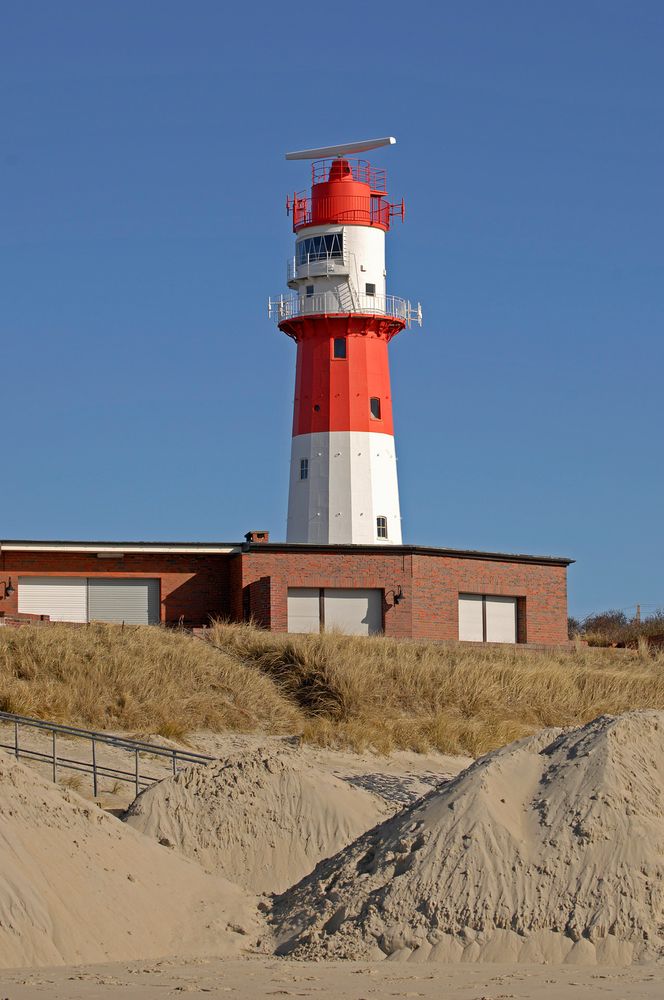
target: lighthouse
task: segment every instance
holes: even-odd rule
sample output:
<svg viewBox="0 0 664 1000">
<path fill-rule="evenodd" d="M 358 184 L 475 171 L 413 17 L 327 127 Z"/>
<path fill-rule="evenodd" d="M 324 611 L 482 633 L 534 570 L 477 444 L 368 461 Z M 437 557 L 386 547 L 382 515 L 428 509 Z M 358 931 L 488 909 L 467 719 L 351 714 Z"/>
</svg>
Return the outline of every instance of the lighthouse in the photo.
<svg viewBox="0 0 664 1000">
<path fill-rule="evenodd" d="M 269 300 L 269 311 L 282 331 L 295 341 L 297 349 L 287 531 L 287 542 L 377 545 L 401 544 L 402 536 L 388 354 L 388 346 L 393 337 L 414 321 L 421 325 L 421 307 L 386 292 L 385 238 L 394 217 L 404 218 L 404 204 L 388 202 L 385 171 L 353 156 L 397 141 L 387 138 L 289 153 L 287 160 L 311 160 L 311 189 L 286 198 L 295 236 L 295 252 L 287 267 L 287 281 L 292 293 Z"/>
</svg>

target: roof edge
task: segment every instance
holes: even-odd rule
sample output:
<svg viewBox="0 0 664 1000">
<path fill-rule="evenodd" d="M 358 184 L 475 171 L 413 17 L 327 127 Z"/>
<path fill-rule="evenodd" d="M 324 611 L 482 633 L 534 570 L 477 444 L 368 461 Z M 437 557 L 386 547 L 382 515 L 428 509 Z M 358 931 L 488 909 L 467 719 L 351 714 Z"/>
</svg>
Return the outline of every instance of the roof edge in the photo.
<svg viewBox="0 0 664 1000">
<path fill-rule="evenodd" d="M 383 545 L 292 543 L 269 542 L 267 543 L 245 543 L 242 549 L 246 552 L 277 551 L 292 552 L 325 552 L 330 551 L 353 554 L 369 554 L 378 552 L 387 554 L 446 556 L 457 558 L 568 566 L 576 561 L 570 557 L 496 552 L 476 550 L 463 550 L 439 547 L 411 545 Z"/>
</svg>

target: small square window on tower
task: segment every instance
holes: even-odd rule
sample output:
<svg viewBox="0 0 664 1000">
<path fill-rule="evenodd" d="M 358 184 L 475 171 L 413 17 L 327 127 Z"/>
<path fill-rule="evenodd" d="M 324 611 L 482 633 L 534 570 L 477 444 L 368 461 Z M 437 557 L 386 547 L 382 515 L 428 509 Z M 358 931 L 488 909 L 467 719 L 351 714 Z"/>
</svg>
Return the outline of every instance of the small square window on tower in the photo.
<svg viewBox="0 0 664 1000">
<path fill-rule="evenodd" d="M 346 350 L 346 338 L 334 338 L 333 347 L 333 357 L 336 359 L 346 359 L 347 355 Z"/>
<path fill-rule="evenodd" d="M 378 516 L 376 520 L 377 524 L 377 537 L 381 539 L 388 539 L 387 517 L 383 516 Z"/>
<path fill-rule="evenodd" d="M 302 458 L 300 461 L 300 480 L 308 480 L 309 462 L 308 458 Z"/>
<path fill-rule="evenodd" d="M 375 283 L 366 283 L 365 286 L 366 295 L 369 297 L 375 296 L 376 292 L 376 287 Z"/>
<path fill-rule="evenodd" d="M 381 403 L 379 397 L 372 397 L 370 400 L 370 414 L 372 419 L 381 420 Z"/>
<path fill-rule="evenodd" d="M 306 297 L 309 298 L 313 297 L 314 293 L 314 285 L 307 285 L 306 288 Z"/>
</svg>

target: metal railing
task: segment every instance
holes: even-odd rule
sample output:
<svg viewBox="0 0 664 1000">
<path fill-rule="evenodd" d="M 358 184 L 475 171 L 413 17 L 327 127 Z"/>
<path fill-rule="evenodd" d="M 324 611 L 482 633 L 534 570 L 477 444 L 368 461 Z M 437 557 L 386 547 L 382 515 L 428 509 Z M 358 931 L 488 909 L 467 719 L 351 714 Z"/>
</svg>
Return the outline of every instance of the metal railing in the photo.
<svg viewBox="0 0 664 1000">
<path fill-rule="evenodd" d="M 284 295 L 268 300 L 268 316 L 278 322 L 298 316 L 329 314 L 349 314 L 380 315 L 401 320 L 409 327 L 413 321 L 421 325 L 422 313 L 420 305 L 412 306 L 408 300 L 392 295 L 380 295 L 368 296 L 355 294 L 352 308 L 348 308 L 348 302 L 344 300 L 343 293 L 347 286 L 343 284 L 336 289 L 310 295 Z"/>
<path fill-rule="evenodd" d="M 207 755 L 163 747 L 140 741 L 119 737 L 96 731 L 90 731 L 0 711 L 0 724 L 5 723 L 13 727 L 13 740 L 9 742 L 0 741 L 0 748 L 10 751 L 17 760 L 23 759 L 43 762 L 50 765 L 52 778 L 56 783 L 59 769 L 82 772 L 92 777 L 93 796 L 97 797 L 101 777 L 133 784 L 136 796 L 144 788 L 160 780 L 163 776 L 152 776 L 144 772 L 142 754 L 154 757 L 168 758 L 173 776 L 182 766 L 210 762 L 216 758 Z M 89 761 L 68 757 L 58 752 L 57 736 L 86 740 L 90 743 L 91 755 Z M 131 769 L 126 770 L 98 762 L 97 748 L 101 745 L 128 753 L 133 758 Z M 25 728 L 51 735 L 49 752 L 21 746 L 20 736 Z M 0 736 L 5 736 L 0 729 Z"/>
<path fill-rule="evenodd" d="M 289 259 L 287 265 L 287 282 L 300 278 L 320 276 L 326 276 L 332 274 L 349 274 L 350 260 L 348 254 L 340 255 L 320 253 L 309 255 L 299 262 L 295 256 Z"/>
<path fill-rule="evenodd" d="M 389 230 L 392 216 L 403 216 L 404 211 L 403 204 L 391 204 L 381 195 L 373 195 L 369 198 L 357 195 L 349 195 L 342 198 L 336 197 L 317 197 L 315 203 L 315 212 L 313 200 L 304 191 L 287 198 L 287 213 L 293 215 L 293 228 L 296 232 L 306 226 L 331 223 L 342 224 L 376 225 Z"/>
<path fill-rule="evenodd" d="M 385 193 L 386 189 L 386 169 L 373 167 L 367 160 L 361 159 L 341 157 L 316 160 L 312 162 L 312 184 L 324 183 L 330 179 L 330 173 L 334 177 L 335 171 L 341 175 L 348 173 L 354 181 L 368 184 L 372 191 Z"/>
</svg>

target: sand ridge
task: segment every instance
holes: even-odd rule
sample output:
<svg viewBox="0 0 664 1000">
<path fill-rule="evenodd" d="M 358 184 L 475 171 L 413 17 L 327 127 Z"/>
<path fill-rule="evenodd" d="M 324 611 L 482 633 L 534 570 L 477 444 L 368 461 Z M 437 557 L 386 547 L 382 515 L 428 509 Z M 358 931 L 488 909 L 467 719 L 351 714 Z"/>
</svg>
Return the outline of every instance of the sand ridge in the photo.
<svg viewBox="0 0 664 1000">
<path fill-rule="evenodd" d="M 664 950 L 664 712 L 639 710 L 619 717 L 603 717 L 572 731 L 548 730 L 482 757 L 458 777 L 368 833 L 276 900 L 272 917 L 280 953 L 305 958 L 398 958 L 420 961 L 571 962 L 620 964 L 660 957 Z"/>
<path fill-rule="evenodd" d="M 201 864 L 207 870 L 218 872 L 251 892 L 281 892 L 311 872 L 320 860 L 332 856 L 371 827 L 394 813 L 396 806 L 387 804 L 382 797 L 315 768 L 295 750 L 289 747 L 265 746 L 227 755 L 222 761 L 187 768 L 143 791 L 125 813 L 124 820 L 135 829 Z"/>
<path fill-rule="evenodd" d="M 221 877 L 206 875 L 197 865 L 178 857 L 140 835 L 77 794 L 45 780 L 4 753 L 0 755 L 0 967 L 36 966 L 110 961 L 163 956 L 205 954 L 229 955 L 253 948 L 262 930 L 255 903 L 250 895 Z"/>
</svg>

